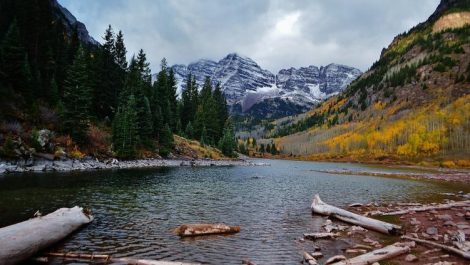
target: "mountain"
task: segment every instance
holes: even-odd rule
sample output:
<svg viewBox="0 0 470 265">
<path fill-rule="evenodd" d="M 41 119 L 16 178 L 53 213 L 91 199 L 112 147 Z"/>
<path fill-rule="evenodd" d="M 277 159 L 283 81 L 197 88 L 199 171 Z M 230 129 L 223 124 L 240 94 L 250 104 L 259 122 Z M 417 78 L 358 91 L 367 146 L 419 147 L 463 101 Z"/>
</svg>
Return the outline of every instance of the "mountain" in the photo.
<svg viewBox="0 0 470 265">
<path fill-rule="evenodd" d="M 436 10 L 427 20 L 405 33 L 398 35 L 387 48 L 382 51 L 379 60 L 373 64 L 369 70 L 349 85 L 344 91 L 320 104 L 304 115 L 301 119 L 294 117 L 273 122 L 268 128 L 269 133 L 285 155 L 295 155 L 310 159 L 321 159 L 379 161 L 387 160 L 412 162 L 424 164 L 470 166 L 470 56 L 470 1 L 442 0 Z"/>
<path fill-rule="evenodd" d="M 51 0 L 51 4 L 54 8 L 54 14 L 57 18 L 61 20 L 70 36 L 76 27 L 77 28 L 78 36 L 81 41 L 95 46 L 100 45 L 94 38 L 90 36 L 86 27 L 82 22 L 78 21 L 72 13 L 64 7 L 57 2 L 57 0 Z"/>
<path fill-rule="evenodd" d="M 262 118 L 273 118 L 300 113 L 307 110 L 319 102 L 343 90 L 349 83 L 360 75 L 361 71 L 352 67 L 335 64 L 331 64 L 320 68 L 313 66 L 298 68 L 282 69 L 276 75 L 267 70 L 261 68 L 256 62 L 249 58 L 232 52 L 218 62 L 204 59 L 187 65 L 176 65 L 172 66 L 179 84 L 179 91 L 184 88 L 186 78 L 190 73 L 196 76 L 198 84 L 202 85 L 206 76 L 210 76 L 214 84 L 220 82 L 233 113 L 252 115 Z"/>
</svg>

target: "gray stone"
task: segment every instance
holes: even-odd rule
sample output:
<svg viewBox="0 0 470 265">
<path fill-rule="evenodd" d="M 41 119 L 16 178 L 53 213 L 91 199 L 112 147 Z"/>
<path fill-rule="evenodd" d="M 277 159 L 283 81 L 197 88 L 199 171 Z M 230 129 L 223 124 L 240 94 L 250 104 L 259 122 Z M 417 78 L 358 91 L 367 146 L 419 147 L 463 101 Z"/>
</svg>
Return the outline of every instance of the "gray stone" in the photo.
<svg viewBox="0 0 470 265">
<path fill-rule="evenodd" d="M 438 229 L 435 227 L 428 227 L 426 230 L 426 234 L 431 235 L 436 235 L 438 233 Z"/>
<path fill-rule="evenodd" d="M 418 258 L 416 256 L 412 254 L 408 254 L 405 258 L 405 261 L 410 262 L 414 262 L 418 260 Z"/>
<path fill-rule="evenodd" d="M 444 214 L 442 215 L 436 215 L 436 218 L 440 220 L 447 221 L 451 221 L 452 219 L 452 217 L 448 214 Z"/>
</svg>

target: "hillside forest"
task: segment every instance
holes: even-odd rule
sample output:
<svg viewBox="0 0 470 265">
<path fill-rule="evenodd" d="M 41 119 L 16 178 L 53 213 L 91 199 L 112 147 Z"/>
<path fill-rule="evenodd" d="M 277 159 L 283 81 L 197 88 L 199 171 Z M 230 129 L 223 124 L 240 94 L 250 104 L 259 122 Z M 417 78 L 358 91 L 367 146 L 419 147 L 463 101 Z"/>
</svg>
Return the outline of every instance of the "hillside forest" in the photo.
<svg viewBox="0 0 470 265">
<path fill-rule="evenodd" d="M 42 1 L 25 9 L 24 5 L 29 5 L 29 1 L 8 1 L 4 3 L 12 13 L 1 17 L 0 41 L 0 156 L 11 159 L 26 158 L 37 154 L 57 157 L 66 156 L 81 158 L 85 156 L 131 158 L 141 157 L 170 156 L 175 152 L 174 134 L 199 141 L 203 145 L 219 147 L 225 156 L 235 156 L 236 143 L 225 98 L 219 85 L 213 86 L 209 77 L 199 90 L 194 76 L 189 76 L 186 87 L 179 99 L 176 93 L 177 84 L 172 69 L 167 66 L 166 60 L 162 59 L 156 80 L 152 80 L 150 66 L 145 53 L 142 49 L 128 61 L 123 32 L 114 30 L 110 25 L 103 34 L 102 46 L 80 40 L 77 27 L 70 33 L 55 15 L 51 1 Z"/>
</svg>

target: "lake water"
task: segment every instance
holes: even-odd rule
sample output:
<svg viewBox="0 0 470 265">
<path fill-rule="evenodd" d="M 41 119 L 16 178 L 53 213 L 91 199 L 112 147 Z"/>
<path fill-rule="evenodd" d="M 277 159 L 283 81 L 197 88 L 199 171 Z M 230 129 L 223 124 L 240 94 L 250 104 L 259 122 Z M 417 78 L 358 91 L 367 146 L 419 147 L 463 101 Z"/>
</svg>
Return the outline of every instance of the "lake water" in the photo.
<svg viewBox="0 0 470 265">
<path fill-rule="evenodd" d="M 241 264 L 242 259 L 248 259 L 258 264 L 299 264 L 302 249 L 310 251 L 313 243 L 298 241 L 302 234 L 319 230 L 324 218 L 313 216 L 309 208 L 314 194 L 319 193 L 325 202 L 343 207 L 353 202 L 426 201 L 440 199 L 439 193 L 463 191 L 470 192 L 470 184 L 455 184 L 376 177 L 319 173 L 311 170 L 340 169 L 371 171 L 402 171 L 395 169 L 353 164 L 263 160 L 272 165 L 255 167 L 223 167 L 193 168 L 189 167 L 60 173 L 24 174 L 0 176 L 0 226 L 5 226 L 30 218 L 37 210 L 47 213 L 61 207 L 83 206 L 91 209 L 95 217 L 94 221 L 56 246 L 53 250 L 107 254 L 122 257 L 128 256 L 145 258 L 197 262 L 208 264 Z M 241 226 L 241 232 L 231 236 L 216 236 L 203 238 L 181 239 L 171 233 L 179 224 L 200 222 L 213 223 L 219 222 Z"/>
</svg>

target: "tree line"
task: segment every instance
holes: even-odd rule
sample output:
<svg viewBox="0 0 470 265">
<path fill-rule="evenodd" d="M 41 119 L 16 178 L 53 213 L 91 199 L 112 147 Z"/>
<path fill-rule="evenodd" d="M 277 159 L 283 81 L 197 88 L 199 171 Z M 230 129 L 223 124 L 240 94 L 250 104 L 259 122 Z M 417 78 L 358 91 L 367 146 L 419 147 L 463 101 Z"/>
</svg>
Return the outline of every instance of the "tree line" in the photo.
<svg viewBox="0 0 470 265">
<path fill-rule="evenodd" d="M 217 146 L 227 155 L 232 156 L 236 148 L 235 139 L 228 113 L 226 101 L 219 84 L 214 87 L 208 77 L 199 92 L 194 76 L 190 76 L 180 98 L 177 94 L 177 82 L 172 68 L 168 67 L 165 58 L 161 62 L 161 67 L 153 83 L 149 63 L 143 50 L 128 61 L 123 32 L 114 33 L 111 25 L 106 29 L 102 45 L 94 45 L 80 41 L 78 29 L 68 32 L 62 22 L 54 16 L 54 8 L 49 1 L 41 1 L 36 6 L 26 1 L 6 1 L 5 6 L 9 8 L 14 16 L 1 11 L 0 44 L 0 120 L 4 122 L 17 121 L 21 124 L 27 124 L 33 128 L 47 126 L 69 136 L 80 146 L 87 145 L 89 141 L 88 133 L 91 126 L 100 126 L 110 128 L 112 148 L 117 156 L 127 158 L 138 156 L 140 150 L 158 150 L 161 156 L 167 156 L 174 147 L 173 134 L 180 134 L 192 139 L 200 140 L 202 144 Z"/>
</svg>

